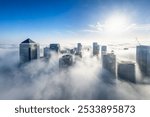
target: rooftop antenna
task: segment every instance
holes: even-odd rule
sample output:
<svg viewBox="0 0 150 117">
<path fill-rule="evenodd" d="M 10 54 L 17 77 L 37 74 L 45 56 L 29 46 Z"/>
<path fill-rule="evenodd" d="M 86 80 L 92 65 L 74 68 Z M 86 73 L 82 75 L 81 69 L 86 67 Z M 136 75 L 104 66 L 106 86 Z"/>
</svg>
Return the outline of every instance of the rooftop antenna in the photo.
<svg viewBox="0 0 150 117">
<path fill-rule="evenodd" d="M 137 41 L 139 45 L 141 45 L 137 37 L 136 36 L 136 41 Z"/>
</svg>

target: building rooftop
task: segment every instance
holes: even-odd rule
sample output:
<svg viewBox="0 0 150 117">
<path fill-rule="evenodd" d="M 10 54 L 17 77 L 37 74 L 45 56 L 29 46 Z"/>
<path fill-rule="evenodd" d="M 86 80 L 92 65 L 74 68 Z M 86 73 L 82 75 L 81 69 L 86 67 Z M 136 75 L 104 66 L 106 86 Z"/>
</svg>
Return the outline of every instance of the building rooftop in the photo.
<svg viewBox="0 0 150 117">
<path fill-rule="evenodd" d="M 114 52 L 110 52 L 112 53 L 107 53 L 104 55 L 108 56 L 112 56 L 115 55 Z"/>
<path fill-rule="evenodd" d="M 36 43 L 29 38 L 24 41 L 20 43 Z"/>
<path fill-rule="evenodd" d="M 150 47 L 150 45 L 140 45 L 136 47 L 140 47 L 145 48 Z"/>
<path fill-rule="evenodd" d="M 135 64 L 135 62 L 131 61 L 120 61 L 117 63 L 122 64 Z"/>
</svg>

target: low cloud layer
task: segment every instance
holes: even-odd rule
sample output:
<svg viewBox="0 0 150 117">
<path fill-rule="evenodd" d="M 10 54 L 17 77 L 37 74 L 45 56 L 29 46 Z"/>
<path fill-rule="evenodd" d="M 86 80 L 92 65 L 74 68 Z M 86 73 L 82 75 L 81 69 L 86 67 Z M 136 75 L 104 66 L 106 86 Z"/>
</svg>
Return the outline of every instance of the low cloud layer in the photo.
<svg viewBox="0 0 150 117">
<path fill-rule="evenodd" d="M 91 53 L 85 50 L 83 54 L 83 58 L 81 60 L 77 60 L 75 65 L 74 65 L 67 70 L 59 71 L 58 62 L 59 57 L 57 55 L 53 55 L 49 62 L 42 59 L 37 61 L 33 61 L 23 66 L 19 66 L 19 60 L 18 49 L 0 49 L 0 99 L 150 99 L 150 95 L 149 91 L 150 85 L 138 84 L 133 84 L 128 82 L 117 80 L 112 78 L 111 74 L 107 70 L 102 70 L 101 65 L 101 61 L 95 57 L 91 57 Z M 135 59 L 130 50 L 130 53 L 126 52 L 126 54 L 121 54 L 117 53 L 119 57 L 124 58 L 128 56 L 130 60 Z"/>
</svg>

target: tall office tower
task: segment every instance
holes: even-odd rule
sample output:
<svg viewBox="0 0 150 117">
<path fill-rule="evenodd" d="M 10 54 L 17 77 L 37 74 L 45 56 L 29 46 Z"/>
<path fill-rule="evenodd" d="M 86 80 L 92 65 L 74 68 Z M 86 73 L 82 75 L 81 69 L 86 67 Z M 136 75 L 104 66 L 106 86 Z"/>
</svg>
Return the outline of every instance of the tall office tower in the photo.
<svg viewBox="0 0 150 117">
<path fill-rule="evenodd" d="M 52 51 L 58 53 L 60 52 L 60 44 L 50 44 L 50 51 Z"/>
<path fill-rule="evenodd" d="M 149 46 L 139 45 L 141 46 L 137 46 L 136 49 L 136 59 L 140 69 L 143 75 L 148 76 L 150 76 L 150 46 Z"/>
<path fill-rule="evenodd" d="M 115 76 L 116 76 L 116 55 L 113 53 L 109 53 L 104 55 L 103 54 L 102 65 L 103 69 L 105 69 Z"/>
<path fill-rule="evenodd" d="M 20 44 L 20 62 L 23 63 L 29 62 L 29 61 L 40 58 L 40 51 L 39 44 L 35 43 L 35 42 L 28 38 L 29 39 L 27 39 Z"/>
<path fill-rule="evenodd" d="M 78 42 L 76 51 L 75 55 L 81 57 L 82 59 L 82 45 L 83 44 L 79 43 Z"/>
<path fill-rule="evenodd" d="M 93 44 L 93 56 L 98 55 L 99 55 L 99 46 L 95 41 Z"/>
<path fill-rule="evenodd" d="M 107 53 L 107 46 L 101 46 L 101 55 L 103 55 Z"/>
<path fill-rule="evenodd" d="M 79 43 L 77 45 L 77 53 L 81 53 L 82 49 L 82 45 L 83 44 Z"/>
<path fill-rule="evenodd" d="M 45 47 L 44 50 L 44 57 L 46 58 L 50 58 L 50 48 L 49 47 Z"/>
<path fill-rule="evenodd" d="M 119 78 L 123 80 L 129 81 L 135 83 L 136 83 L 135 68 L 135 63 L 131 62 L 127 62 L 123 61 L 123 62 L 118 63 L 117 71 L 118 77 Z"/>
</svg>

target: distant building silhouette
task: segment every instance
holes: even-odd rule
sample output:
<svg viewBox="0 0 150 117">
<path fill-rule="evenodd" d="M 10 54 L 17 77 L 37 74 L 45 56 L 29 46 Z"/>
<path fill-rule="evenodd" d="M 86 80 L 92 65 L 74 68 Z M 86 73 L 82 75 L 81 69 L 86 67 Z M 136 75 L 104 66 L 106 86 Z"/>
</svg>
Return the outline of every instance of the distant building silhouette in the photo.
<svg viewBox="0 0 150 117">
<path fill-rule="evenodd" d="M 103 46 L 105 45 L 101 46 L 101 55 L 108 53 L 107 52 L 107 46 Z"/>
<path fill-rule="evenodd" d="M 140 45 L 141 46 L 137 46 L 136 49 L 136 59 L 140 69 L 143 75 L 148 76 L 150 76 L 150 46 Z"/>
<path fill-rule="evenodd" d="M 83 44 L 79 43 L 77 45 L 77 51 L 79 54 L 82 50 L 82 45 Z"/>
<path fill-rule="evenodd" d="M 75 55 L 81 57 L 82 59 L 82 44 L 81 43 L 77 43 L 77 46 Z"/>
<path fill-rule="evenodd" d="M 97 42 L 93 42 L 93 56 L 98 55 L 99 55 L 99 46 Z"/>
<path fill-rule="evenodd" d="M 118 77 L 119 78 L 123 80 L 129 81 L 135 83 L 136 83 L 135 68 L 135 63 L 128 61 L 130 62 L 123 62 L 125 61 L 118 63 L 117 71 Z"/>
<path fill-rule="evenodd" d="M 52 51 L 58 53 L 60 52 L 60 44 L 50 44 L 50 51 Z"/>
<path fill-rule="evenodd" d="M 35 43 L 35 42 L 28 38 L 29 39 L 27 39 L 20 44 L 20 62 L 23 63 L 29 62 L 29 61 L 40 58 L 40 51 L 39 44 Z"/>
<path fill-rule="evenodd" d="M 46 58 L 50 58 L 50 48 L 49 47 L 45 47 L 44 50 L 44 57 Z"/>
</svg>

